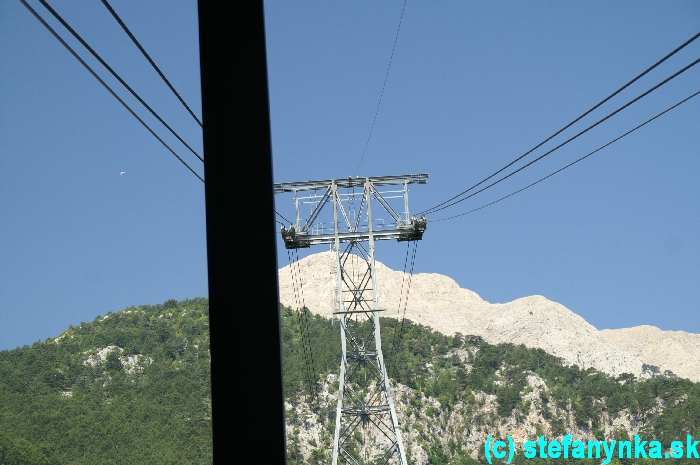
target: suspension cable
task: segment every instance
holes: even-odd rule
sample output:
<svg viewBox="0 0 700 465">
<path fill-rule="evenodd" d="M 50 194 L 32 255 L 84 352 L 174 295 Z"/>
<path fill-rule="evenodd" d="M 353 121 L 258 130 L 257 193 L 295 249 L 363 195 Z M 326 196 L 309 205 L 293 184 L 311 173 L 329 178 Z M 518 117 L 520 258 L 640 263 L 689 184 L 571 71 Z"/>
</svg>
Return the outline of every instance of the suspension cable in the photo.
<svg viewBox="0 0 700 465">
<path fill-rule="evenodd" d="M 159 67 L 131 31 L 122 19 L 107 0 L 101 0 L 101 1 L 105 7 L 138 49 L 167 86 L 188 112 L 201 128 L 203 124 L 184 99 L 167 78 Z"/>
<path fill-rule="evenodd" d="M 697 91 L 660 112 L 617 137 L 598 147 L 592 151 L 584 155 L 556 170 L 540 178 L 524 187 L 514 191 L 478 207 L 456 215 L 431 220 L 432 223 L 452 220 L 461 217 L 468 215 L 500 203 L 500 202 L 523 192 L 573 166 L 622 139 L 690 100 L 700 94 L 700 91 Z"/>
<path fill-rule="evenodd" d="M 419 214 L 425 214 L 454 200 L 471 191 L 499 174 L 563 132 L 614 97 L 677 53 L 694 41 L 700 36 L 700 33 L 696 33 L 683 43 L 645 69 L 623 85 L 591 107 L 574 119 L 534 146 L 524 153 L 517 157 L 501 168 L 458 194 L 425 210 Z"/>
<path fill-rule="evenodd" d="M 401 309 L 403 298 L 404 285 L 406 276 L 406 271 L 408 260 L 410 246 L 412 245 L 410 241 L 406 243 L 406 249 L 404 262 L 402 272 L 402 277 L 399 298 L 397 304 L 397 319 L 396 324 L 394 328 L 392 340 L 392 350 L 391 354 L 393 357 L 393 349 L 396 344 L 396 340 L 398 332 L 398 328 L 400 321 Z"/>
<path fill-rule="evenodd" d="M 526 169 L 549 155 L 612 117 L 653 92 L 696 65 L 700 63 L 700 59 L 697 59 L 685 66 L 636 97 L 630 100 L 618 108 L 574 135 L 570 137 L 563 142 L 536 158 L 485 186 L 480 189 L 475 191 L 468 195 L 440 207 L 430 210 L 426 215 L 434 214 L 436 212 L 449 208 L 470 198 L 492 187 L 518 173 Z"/>
<path fill-rule="evenodd" d="M 23 5 L 81 65 L 108 91 L 110 95 L 114 98 L 162 145 L 183 165 L 199 180 L 204 184 L 204 179 L 179 155 L 175 152 L 173 148 L 164 141 L 114 90 L 111 86 L 100 77 L 97 73 L 57 32 L 51 25 L 39 15 L 37 11 L 28 4 L 26 0 L 19 0 Z"/>
<path fill-rule="evenodd" d="M 299 282 L 301 299 L 302 299 L 302 307 L 301 309 L 302 321 L 305 327 L 305 337 L 308 354 L 310 359 L 313 391 L 312 392 L 315 399 L 317 396 L 317 384 L 316 382 L 318 378 L 316 369 L 316 365 L 310 340 L 309 319 L 309 311 L 305 302 L 304 292 L 303 275 L 299 263 L 298 249 L 294 249 L 296 257 L 295 258 L 295 262 L 297 269 L 297 278 Z"/>
<path fill-rule="evenodd" d="M 93 49 L 90 45 L 46 0 L 39 0 L 41 4 L 45 7 L 54 18 L 59 21 L 72 36 L 81 43 L 96 60 L 100 62 L 108 72 L 124 86 L 131 95 L 135 98 L 174 136 L 194 155 L 201 161 L 204 161 L 203 157 L 190 146 L 162 117 L 133 89 L 106 61 L 102 56 Z"/>
<path fill-rule="evenodd" d="M 296 316 L 298 329 L 300 334 L 300 344 L 297 348 L 298 353 L 300 353 L 302 357 L 304 366 L 304 376 L 309 394 L 313 392 L 312 384 L 310 374 L 310 366 L 305 342 L 304 333 L 299 310 L 300 306 L 300 301 L 293 262 L 294 262 L 292 254 L 289 249 L 287 249 L 289 268 L 291 277 L 294 296 L 297 306 Z"/>
<path fill-rule="evenodd" d="M 412 283 L 412 279 L 414 270 L 415 260 L 417 250 L 419 242 L 417 241 L 413 241 L 414 245 L 413 250 L 409 275 L 407 288 L 405 297 L 404 302 L 403 314 L 401 320 L 399 334 L 398 339 L 395 346 L 393 347 L 392 351 L 394 354 L 401 345 L 404 332 L 405 317 L 407 308 L 408 300 Z"/>
</svg>

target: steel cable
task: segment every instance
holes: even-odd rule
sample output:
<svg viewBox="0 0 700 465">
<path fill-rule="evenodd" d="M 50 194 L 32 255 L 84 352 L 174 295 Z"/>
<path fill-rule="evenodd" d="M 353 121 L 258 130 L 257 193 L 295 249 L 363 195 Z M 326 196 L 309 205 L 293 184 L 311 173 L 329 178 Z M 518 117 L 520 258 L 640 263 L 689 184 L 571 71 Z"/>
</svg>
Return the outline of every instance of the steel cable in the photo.
<svg viewBox="0 0 700 465">
<path fill-rule="evenodd" d="M 696 33 L 691 37 L 667 54 L 648 67 L 610 94 L 585 111 L 573 120 L 565 125 L 543 140 L 501 168 L 458 194 L 419 213 L 419 215 L 423 215 L 454 200 L 471 191 L 499 174 L 531 153 L 567 129 L 601 106 L 670 58 L 694 41 L 700 36 L 700 33 Z"/>
<path fill-rule="evenodd" d="M 447 221 L 468 215 L 484 209 L 490 207 L 533 187 L 538 184 L 573 166 L 622 139 L 683 104 L 700 94 L 700 91 L 697 91 L 660 112 L 617 137 L 598 147 L 585 155 L 542 177 L 524 187 L 509 193 L 497 199 L 482 205 L 469 211 L 448 217 L 435 219 L 430 222 L 436 222 Z"/>
<path fill-rule="evenodd" d="M 560 148 L 566 145 L 592 129 L 596 127 L 630 106 L 663 86 L 683 73 L 700 63 L 700 59 L 697 59 L 677 71 L 638 96 L 630 100 L 626 103 L 604 117 L 575 134 L 553 148 L 522 166 L 499 178 L 495 181 L 473 192 L 465 197 L 459 199 L 435 209 L 426 214 L 426 216 L 453 206 L 475 196 L 520 172 L 548 156 Z"/>
<path fill-rule="evenodd" d="M 53 27 L 46 22 L 25 0 L 19 0 L 28 10 L 61 44 L 121 105 L 155 138 L 182 164 L 196 177 L 204 183 L 204 179 L 180 156 L 121 98 L 96 72 L 56 31 Z"/>
<path fill-rule="evenodd" d="M 203 127 L 202 121 L 198 118 L 184 99 L 167 78 L 160 68 L 151 57 L 118 14 L 109 3 L 107 0 L 101 0 L 105 7 L 127 35 L 153 68 L 163 81 L 192 117 L 197 122 L 200 127 Z"/>
<path fill-rule="evenodd" d="M 192 148 L 164 119 L 135 91 L 88 43 L 46 0 L 39 0 L 42 4 L 51 14 L 57 20 L 68 30 L 70 34 L 84 46 L 93 57 L 99 61 L 112 76 L 124 86 L 131 95 L 135 98 L 174 136 L 193 154 L 201 161 L 204 161 L 203 157 Z"/>
</svg>

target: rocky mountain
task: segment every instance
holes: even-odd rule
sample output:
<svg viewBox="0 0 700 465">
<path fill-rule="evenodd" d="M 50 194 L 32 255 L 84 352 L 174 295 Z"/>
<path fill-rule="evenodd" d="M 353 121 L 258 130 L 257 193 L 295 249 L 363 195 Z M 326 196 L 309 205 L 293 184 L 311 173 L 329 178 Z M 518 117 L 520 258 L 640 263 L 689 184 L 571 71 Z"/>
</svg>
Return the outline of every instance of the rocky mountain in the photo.
<svg viewBox="0 0 700 465">
<path fill-rule="evenodd" d="M 656 371 L 668 371 L 691 380 L 700 381 L 700 335 L 681 331 L 665 331 L 649 326 L 601 331 L 563 305 L 538 295 L 525 297 L 506 303 L 491 303 L 481 298 L 476 292 L 462 288 L 452 278 L 434 273 L 413 274 L 406 314 L 406 318 L 448 335 L 459 333 L 479 336 L 491 344 L 504 343 L 523 344 L 527 347 L 538 348 L 563 359 L 566 363 L 584 368 L 592 368 L 614 376 L 629 372 L 637 376 L 650 376 Z M 292 271 L 287 265 L 279 270 L 280 300 L 285 305 L 297 307 L 302 300 L 313 313 L 329 317 L 333 308 L 335 284 L 335 270 L 332 253 L 325 252 L 307 256 L 300 260 Z M 387 309 L 383 316 L 396 318 L 401 290 L 405 288 L 404 274 L 377 262 L 376 266 L 381 308 Z M 351 260 L 358 274 L 364 273 L 363 261 L 354 256 Z M 292 283 L 296 280 L 296 272 L 301 278 L 303 289 L 296 291 Z"/>
<path fill-rule="evenodd" d="M 666 443 L 700 427 L 700 384 L 681 378 L 657 374 L 641 380 L 628 374 L 614 377 L 593 370 L 563 365 L 561 360 L 541 350 L 513 344 L 490 344 L 478 337 L 447 336 L 426 327 L 407 322 L 406 333 L 399 346 L 388 359 L 387 365 L 394 389 L 397 411 L 410 465 L 484 465 L 483 446 L 486 436 L 503 437 L 510 435 L 520 447 L 523 441 L 543 435 L 550 438 L 571 434 L 576 440 L 628 438 L 635 434 Z M 309 316 L 306 327 L 314 342 L 314 363 L 306 363 L 299 348 L 303 338 L 297 310 L 283 309 L 282 328 L 288 465 L 319 465 L 329 463 L 338 390 L 338 328 L 331 320 L 317 315 Z M 369 428 L 353 436 L 348 447 L 366 459 L 361 463 L 374 464 L 381 451 L 382 434 Z M 399 324 L 398 320 L 387 318 L 382 321 L 382 339 L 388 343 Z M 302 381 L 309 365 L 314 365 L 317 395 Z M 354 397 L 371 398 L 375 388 L 352 385 L 350 389 Z M 515 465 L 553 463 L 516 457 Z M 601 461 L 576 460 L 586 465 L 593 465 Z M 648 463 L 632 461 L 621 461 L 625 463 Z"/>
<path fill-rule="evenodd" d="M 683 331 L 665 331 L 649 324 L 635 327 L 619 329 L 611 329 L 599 331 L 602 337 L 629 353 L 647 363 L 664 369 L 668 369 L 677 375 L 693 380 L 698 381 L 700 377 L 700 334 L 695 334 Z"/>
</svg>

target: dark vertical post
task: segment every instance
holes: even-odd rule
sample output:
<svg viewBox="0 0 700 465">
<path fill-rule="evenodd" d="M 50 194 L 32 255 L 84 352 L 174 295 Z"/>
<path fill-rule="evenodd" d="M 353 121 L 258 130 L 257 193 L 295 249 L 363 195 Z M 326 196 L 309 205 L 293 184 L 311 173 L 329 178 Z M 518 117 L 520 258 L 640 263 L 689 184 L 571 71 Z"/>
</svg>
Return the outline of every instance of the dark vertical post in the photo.
<svg viewBox="0 0 700 465">
<path fill-rule="evenodd" d="M 263 2 L 258 0 L 235 2 L 199 0 L 199 16 L 205 171 L 210 310 L 213 424 L 215 464 L 237 463 L 248 456 L 255 459 L 246 463 L 283 464 L 285 459 L 278 302 L 278 290 L 272 184 L 272 171 Z M 258 202 L 240 201 L 242 181 L 249 181 L 245 187 L 246 199 L 256 198 Z M 251 232 L 242 240 L 241 231 Z M 244 256 L 254 252 L 253 260 Z"/>
</svg>

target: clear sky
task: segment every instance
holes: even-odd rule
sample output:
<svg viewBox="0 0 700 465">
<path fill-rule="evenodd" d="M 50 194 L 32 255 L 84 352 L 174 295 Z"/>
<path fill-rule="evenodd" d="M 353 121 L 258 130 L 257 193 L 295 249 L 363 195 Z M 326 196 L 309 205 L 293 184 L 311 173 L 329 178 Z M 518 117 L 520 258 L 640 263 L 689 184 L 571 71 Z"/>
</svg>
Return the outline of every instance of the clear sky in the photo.
<svg viewBox="0 0 700 465">
<path fill-rule="evenodd" d="M 1 98 L 0 115 L 0 250 L 0 350 L 59 334 L 66 327 L 128 305 L 207 295 L 203 188 L 106 93 L 15 0 L 0 3 Z M 412 206 L 419 211 L 455 193 L 517 156 L 699 30 L 700 4 L 692 0 L 664 3 L 642 1 L 566 3 L 554 2 L 409 2 L 381 111 L 360 174 L 375 175 L 429 172 L 430 182 L 411 191 Z M 575 168 L 513 199 L 456 221 L 430 224 L 418 251 L 415 271 L 444 273 L 491 301 L 499 302 L 538 293 L 561 302 L 600 328 L 653 324 L 663 328 L 700 332 L 700 307 L 696 293 L 700 267 L 700 183 L 700 100 L 690 103 Z M 349 176 L 355 168 L 367 135 L 401 7 L 401 0 L 341 2 L 272 1 L 266 7 L 275 180 L 282 181 Z M 114 6 L 196 111 L 200 108 L 196 2 L 114 2 Z M 57 9 L 196 147 L 201 149 L 201 132 L 98 2 L 54 2 Z M 520 186 L 604 142 L 700 87 L 700 69 L 693 70 L 520 176 L 445 213 L 458 213 Z M 599 117 L 699 56 L 700 40 L 593 115 Z M 404 246 L 382 242 L 377 257 L 393 267 L 402 267 Z M 291 216 L 290 205 L 280 198 L 279 210 Z"/>
</svg>

